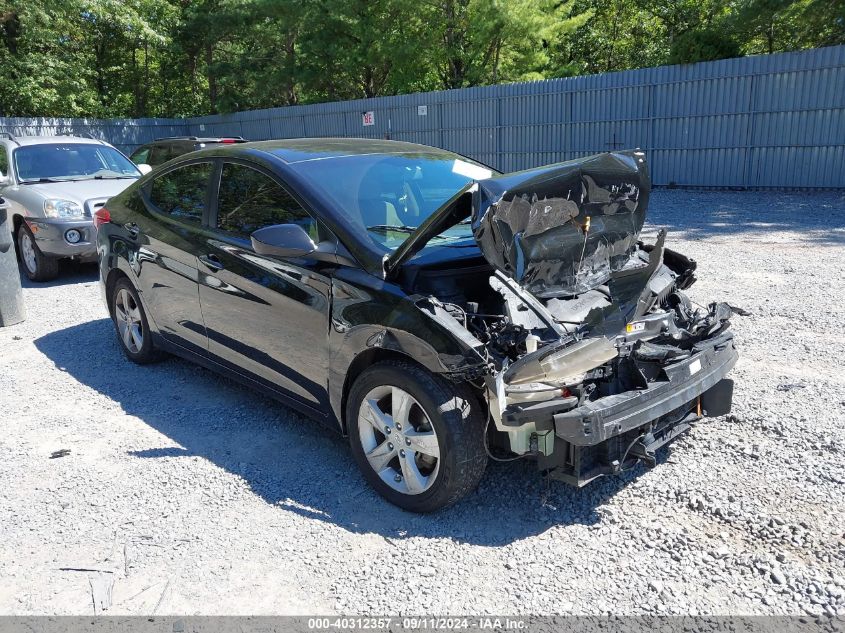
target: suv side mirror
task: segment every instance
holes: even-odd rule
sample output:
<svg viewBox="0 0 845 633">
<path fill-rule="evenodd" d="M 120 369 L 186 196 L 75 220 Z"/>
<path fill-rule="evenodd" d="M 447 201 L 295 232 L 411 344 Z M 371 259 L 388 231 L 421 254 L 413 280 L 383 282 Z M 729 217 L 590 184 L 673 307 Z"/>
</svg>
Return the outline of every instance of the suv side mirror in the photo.
<svg viewBox="0 0 845 633">
<path fill-rule="evenodd" d="M 302 257 L 310 254 L 317 250 L 317 247 L 306 231 L 300 226 L 296 224 L 282 224 L 265 227 L 257 230 L 251 234 L 251 243 L 256 253 L 267 256 L 284 257 Z"/>
<path fill-rule="evenodd" d="M 145 175 L 151 172 L 154 169 L 150 165 L 145 163 L 141 163 L 141 164 L 136 165 L 137 169 L 140 171 L 142 175 Z"/>
<path fill-rule="evenodd" d="M 9 176 L 4 174 L 0 173 L 0 186 L 6 186 L 12 184 Z"/>
</svg>

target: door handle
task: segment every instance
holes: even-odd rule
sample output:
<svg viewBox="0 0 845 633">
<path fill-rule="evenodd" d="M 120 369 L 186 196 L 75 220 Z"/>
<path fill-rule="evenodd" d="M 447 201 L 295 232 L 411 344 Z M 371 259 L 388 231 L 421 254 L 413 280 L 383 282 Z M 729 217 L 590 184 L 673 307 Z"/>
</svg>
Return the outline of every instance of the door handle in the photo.
<svg viewBox="0 0 845 633">
<path fill-rule="evenodd" d="M 199 256 L 199 259 L 204 265 L 213 270 L 222 270 L 224 266 L 223 262 L 214 254 L 205 255 Z"/>
<path fill-rule="evenodd" d="M 133 237 L 138 235 L 140 231 L 140 227 L 134 222 L 130 222 L 123 225 L 123 226 Z"/>
</svg>

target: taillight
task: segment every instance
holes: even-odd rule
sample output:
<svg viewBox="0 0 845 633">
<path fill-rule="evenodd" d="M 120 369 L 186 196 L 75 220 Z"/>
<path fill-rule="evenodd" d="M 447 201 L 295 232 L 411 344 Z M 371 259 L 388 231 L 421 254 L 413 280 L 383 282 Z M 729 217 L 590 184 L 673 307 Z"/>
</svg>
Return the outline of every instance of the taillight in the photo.
<svg viewBox="0 0 845 633">
<path fill-rule="evenodd" d="M 219 141 L 223 144 L 233 144 L 237 142 L 237 140 L 232 138 L 224 138 Z"/>
<path fill-rule="evenodd" d="M 111 221 L 110 213 L 106 207 L 102 207 L 93 214 L 93 224 L 95 229 L 98 230 L 101 225 L 108 223 Z"/>
</svg>

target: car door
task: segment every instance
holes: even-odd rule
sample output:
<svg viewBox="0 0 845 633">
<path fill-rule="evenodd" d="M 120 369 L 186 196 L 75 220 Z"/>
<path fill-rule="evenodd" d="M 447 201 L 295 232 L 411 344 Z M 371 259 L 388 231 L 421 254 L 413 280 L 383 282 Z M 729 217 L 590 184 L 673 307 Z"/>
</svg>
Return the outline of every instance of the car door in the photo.
<svg viewBox="0 0 845 633">
<path fill-rule="evenodd" d="M 166 339 L 196 354 L 205 355 L 207 350 L 207 339 L 200 307 L 198 281 L 199 276 L 197 255 L 204 248 L 206 233 L 202 223 L 208 217 L 211 177 L 216 174 L 216 163 L 210 160 L 182 164 L 160 174 L 145 185 L 140 192 L 144 207 L 134 221 L 124 228 L 136 235 L 135 242 L 139 245 L 135 257 L 139 289 L 161 335 Z"/>
<path fill-rule="evenodd" d="M 303 226 L 316 242 L 332 238 L 275 177 L 255 165 L 226 161 L 220 166 L 220 178 L 212 222 L 213 236 L 204 242 L 201 256 L 200 297 L 208 338 L 209 354 L 214 360 L 310 407 L 327 412 L 328 351 L 327 342 L 329 310 L 330 264 L 304 259 L 278 259 L 259 255 L 251 248 L 250 233 L 264 226 L 286 223 L 297 223 Z"/>
</svg>

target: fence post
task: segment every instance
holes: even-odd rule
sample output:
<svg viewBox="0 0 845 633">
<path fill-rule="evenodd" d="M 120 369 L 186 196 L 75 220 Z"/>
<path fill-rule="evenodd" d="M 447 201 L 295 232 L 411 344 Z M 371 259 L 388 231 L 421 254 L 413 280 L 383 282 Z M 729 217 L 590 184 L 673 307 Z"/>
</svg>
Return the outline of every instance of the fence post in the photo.
<svg viewBox="0 0 845 633">
<path fill-rule="evenodd" d="M 11 219 L 6 202 L 0 197 L 0 327 L 9 326 L 19 323 L 25 319 L 25 310 L 16 255 L 12 233 Z"/>
</svg>

